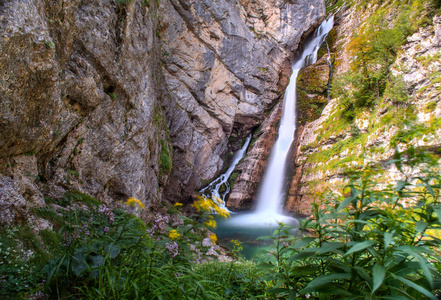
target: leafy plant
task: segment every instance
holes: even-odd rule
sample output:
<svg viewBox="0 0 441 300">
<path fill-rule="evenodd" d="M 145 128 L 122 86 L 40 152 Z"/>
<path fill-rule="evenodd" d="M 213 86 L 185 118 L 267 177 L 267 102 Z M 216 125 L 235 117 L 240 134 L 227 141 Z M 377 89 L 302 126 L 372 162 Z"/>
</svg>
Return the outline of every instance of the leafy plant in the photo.
<svg viewBox="0 0 441 300">
<path fill-rule="evenodd" d="M 322 210 L 318 204 L 313 205 L 313 217 L 302 222 L 301 228 L 306 234 L 300 239 L 287 234 L 280 234 L 284 229 L 279 229 L 275 243 L 275 256 L 273 281 L 278 282 L 271 291 L 275 296 L 294 298 L 301 295 L 323 299 L 412 299 L 425 297 L 435 300 L 434 291 L 441 287 L 440 261 L 440 252 L 441 240 L 430 233 L 441 230 L 441 178 L 439 174 L 438 157 L 411 148 L 404 152 L 398 152 L 388 164 L 395 166 L 402 176 L 402 180 L 386 189 L 379 187 L 374 176 L 380 171 L 372 166 L 352 173 L 350 182 L 347 187 L 347 196 L 343 198 L 332 196 L 327 198 Z M 411 176 L 410 170 L 418 168 L 424 172 L 415 176 Z"/>
</svg>

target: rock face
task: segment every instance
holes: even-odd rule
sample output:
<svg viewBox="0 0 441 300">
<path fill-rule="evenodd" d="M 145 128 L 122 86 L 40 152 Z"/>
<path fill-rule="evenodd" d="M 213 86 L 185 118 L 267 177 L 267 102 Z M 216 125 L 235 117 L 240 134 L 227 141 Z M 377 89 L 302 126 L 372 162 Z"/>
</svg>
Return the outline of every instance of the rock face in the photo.
<svg viewBox="0 0 441 300">
<path fill-rule="evenodd" d="M 58 197 L 68 190 L 76 190 L 92 195 L 109 204 L 135 197 L 149 206 L 160 202 L 165 190 L 168 201 L 184 200 L 219 172 L 223 164 L 222 158 L 231 135 L 243 137 L 263 121 L 268 111 L 274 106 L 287 82 L 290 71 L 289 62 L 302 37 L 324 14 L 323 0 L 221 1 L 162 0 L 152 1 L 75 0 L 69 1 L 15 0 L 0 2 L 0 99 L 0 189 L 3 225 L 15 221 L 27 221 L 30 208 L 44 205 L 44 196 Z"/>
<path fill-rule="evenodd" d="M 174 151 L 173 169 L 166 196 L 171 199 L 180 199 L 191 194 L 195 188 L 201 188 L 204 182 L 213 178 L 220 170 L 223 164 L 221 157 L 226 150 L 228 138 L 233 134 L 244 139 L 250 131 L 264 120 L 266 113 L 280 97 L 291 71 L 289 67 L 293 54 L 303 35 L 319 22 L 324 14 L 324 2 L 319 0 L 309 1 L 304 0 L 292 2 L 279 0 L 265 1 L 222 1 L 165 0 L 161 1 L 159 34 L 162 42 L 162 56 L 164 76 L 171 96 L 170 102 L 164 105 Z"/>
<path fill-rule="evenodd" d="M 1 172 L 14 178 L 15 183 L 33 192 L 24 192 L 23 196 L 26 201 L 43 205 L 41 191 L 50 196 L 61 196 L 65 190 L 74 189 L 93 195 L 108 203 L 124 200 L 131 196 L 138 198 L 147 204 L 160 200 L 158 185 L 161 176 L 158 166 L 160 147 L 159 139 L 163 130 L 154 126 L 155 107 L 161 98 L 161 90 L 157 88 L 154 75 L 158 68 L 155 56 L 159 51 L 159 42 L 156 35 L 155 4 L 147 8 L 139 0 L 120 6 L 109 0 L 90 1 L 44 1 L 16 0 L 3 2 L 0 6 L 1 27 L 0 88 L 0 146 Z M 20 164 L 26 164 L 34 181 L 30 182 L 29 175 L 18 177 Z M 13 184 L 6 180 L 6 189 Z"/>
<path fill-rule="evenodd" d="M 297 167 L 290 188 L 286 208 L 301 214 L 310 214 L 310 205 L 318 199 L 317 195 L 325 191 L 338 191 L 346 181 L 345 170 L 353 166 L 364 166 L 389 160 L 395 152 L 395 145 L 402 151 L 411 145 L 417 148 L 430 149 L 438 149 L 441 145 L 440 117 L 441 113 L 439 76 L 441 69 L 441 50 L 439 41 L 441 18 L 437 16 L 433 20 L 433 25 L 422 28 L 416 33 L 408 38 L 390 69 L 391 73 L 403 83 L 403 91 L 386 93 L 381 103 L 377 103 L 368 109 L 357 113 L 352 122 L 345 121 L 343 114 L 344 110 L 340 99 L 332 99 L 326 106 L 319 119 L 307 123 L 303 131 L 299 134 L 295 162 Z M 340 10 L 337 15 L 336 42 L 332 50 L 336 51 L 336 74 L 342 74 L 349 69 L 349 52 L 347 46 L 353 37 L 352 33 L 360 31 L 363 22 L 370 14 L 361 14 L 354 8 Z M 380 179 L 387 184 L 401 179 L 398 170 L 391 164 Z M 400 100 L 401 92 L 405 94 L 404 100 Z M 372 7 L 373 11 L 379 7 Z"/>
<path fill-rule="evenodd" d="M 277 123 L 281 118 L 282 106 L 280 102 L 271 113 L 269 117 L 265 120 L 254 135 L 254 138 L 249 147 L 250 149 L 241 163 L 236 168 L 231 178 L 236 178 L 234 182 L 230 182 L 231 186 L 231 192 L 228 198 L 227 203 L 228 208 L 234 210 L 248 209 L 252 207 L 266 166 L 270 151 L 276 140 L 278 128 Z"/>
</svg>

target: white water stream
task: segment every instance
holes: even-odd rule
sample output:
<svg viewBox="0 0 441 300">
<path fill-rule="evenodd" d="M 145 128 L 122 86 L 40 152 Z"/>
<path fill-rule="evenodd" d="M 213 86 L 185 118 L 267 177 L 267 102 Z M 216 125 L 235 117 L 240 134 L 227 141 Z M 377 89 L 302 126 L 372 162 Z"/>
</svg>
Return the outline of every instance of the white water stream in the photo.
<svg viewBox="0 0 441 300">
<path fill-rule="evenodd" d="M 251 140 L 252 135 L 250 134 L 246 139 L 244 144 L 240 150 L 239 150 L 233 155 L 232 162 L 226 172 L 221 175 L 213 181 L 206 187 L 200 191 L 203 196 L 213 199 L 220 208 L 226 209 L 229 211 L 225 206 L 225 197 L 229 194 L 230 190 L 230 186 L 228 180 L 235 168 L 238 162 L 241 160 L 245 153 Z"/>
<path fill-rule="evenodd" d="M 267 169 L 264 176 L 258 195 L 256 208 L 254 212 L 234 217 L 226 222 L 233 226 L 267 226 L 272 224 L 276 226 L 280 222 L 287 224 L 295 225 L 297 221 L 291 217 L 283 215 L 283 205 L 286 197 L 284 189 L 286 178 L 286 166 L 289 161 L 288 155 L 292 144 L 295 138 L 294 134 L 296 129 L 296 86 L 297 76 L 300 70 L 305 67 L 316 62 L 319 48 L 325 40 L 329 32 L 333 27 L 333 17 L 331 17 L 323 22 L 312 39 L 307 42 L 300 58 L 294 62 L 292 67 L 293 71 L 290 81 L 285 93 L 282 115 L 278 134 L 278 138 L 271 152 Z"/>
</svg>

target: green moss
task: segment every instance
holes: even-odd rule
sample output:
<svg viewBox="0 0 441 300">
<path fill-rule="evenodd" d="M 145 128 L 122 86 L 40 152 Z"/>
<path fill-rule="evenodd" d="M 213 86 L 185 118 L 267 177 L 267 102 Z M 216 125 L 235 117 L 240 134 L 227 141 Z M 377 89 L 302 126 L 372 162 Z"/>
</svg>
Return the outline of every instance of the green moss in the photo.
<svg viewBox="0 0 441 300">
<path fill-rule="evenodd" d="M 237 172 L 233 172 L 228 180 L 228 181 L 230 185 L 230 186 L 232 190 L 236 182 L 238 177 L 241 173 L 236 171 Z"/>
<path fill-rule="evenodd" d="M 160 151 L 160 156 L 159 160 L 161 161 L 159 163 L 160 167 L 160 172 L 162 175 L 167 174 L 169 174 L 172 168 L 172 161 L 170 152 L 164 140 L 161 140 L 160 143 L 161 150 Z"/>
<path fill-rule="evenodd" d="M 339 168 L 345 168 L 346 163 L 356 162 L 358 164 L 362 164 L 364 156 L 360 152 L 362 152 L 368 136 L 368 134 L 364 134 L 334 143 L 329 149 L 319 151 L 309 156 L 307 162 L 315 164 L 314 168 L 308 170 L 308 173 L 314 173 L 320 171 L 333 171 Z M 348 153 L 346 157 L 341 157 L 341 153 L 347 151 Z M 361 150 L 357 150 L 357 146 L 361 146 Z"/>
<path fill-rule="evenodd" d="M 406 125 L 406 128 L 402 128 L 391 138 L 390 143 L 392 148 L 401 143 L 406 145 L 410 143 L 412 139 L 417 138 L 415 139 L 424 140 L 423 136 L 431 135 L 435 136 L 436 132 L 441 126 L 441 118 L 437 118 L 433 117 L 427 124 L 416 123 L 407 121 L 402 125 Z M 428 140 L 426 136 L 426 142 Z"/>
<path fill-rule="evenodd" d="M 438 102 L 436 101 L 432 101 L 428 103 L 427 103 L 424 110 L 427 114 L 428 113 L 432 112 L 436 109 Z"/>
</svg>

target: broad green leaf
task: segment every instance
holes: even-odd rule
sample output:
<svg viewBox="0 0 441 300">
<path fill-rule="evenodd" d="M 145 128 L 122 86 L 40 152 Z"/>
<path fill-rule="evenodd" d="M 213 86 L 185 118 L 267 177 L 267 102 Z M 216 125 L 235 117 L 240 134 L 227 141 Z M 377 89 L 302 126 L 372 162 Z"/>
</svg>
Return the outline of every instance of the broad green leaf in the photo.
<svg viewBox="0 0 441 300">
<path fill-rule="evenodd" d="M 376 290 L 380 287 L 383 282 L 385 277 L 386 271 L 384 266 L 377 263 L 377 264 L 374 265 L 372 271 L 373 280 L 372 295 L 374 294 Z"/>
<path fill-rule="evenodd" d="M 415 228 L 416 232 L 420 233 L 425 231 L 428 225 L 429 224 L 423 221 L 417 221 L 416 224 Z"/>
<path fill-rule="evenodd" d="M 316 252 L 317 251 L 310 251 L 311 249 L 307 249 L 310 250 L 306 252 L 300 252 L 293 255 L 288 259 L 288 262 L 291 262 L 298 259 L 302 259 L 310 257 L 315 256 Z"/>
<path fill-rule="evenodd" d="M 75 275 L 78 276 L 82 275 L 88 268 L 88 265 L 82 256 L 78 255 L 76 255 L 72 257 L 72 268 L 74 272 Z"/>
<path fill-rule="evenodd" d="M 116 244 L 111 243 L 104 246 L 104 251 L 108 254 L 109 254 L 112 259 L 116 257 L 119 253 L 121 248 L 120 246 Z"/>
<path fill-rule="evenodd" d="M 434 196 L 435 198 L 435 194 L 433 189 L 432 186 L 431 187 L 428 183 L 426 186 L 426 187 L 429 192 L 433 198 Z"/>
<path fill-rule="evenodd" d="M 340 248 L 344 246 L 344 243 L 338 242 L 335 242 L 331 243 L 326 243 L 321 247 L 317 249 L 317 254 L 323 254 L 335 251 L 335 250 Z"/>
<path fill-rule="evenodd" d="M 399 181 L 398 180 L 397 185 L 395 189 L 396 191 L 400 191 L 405 187 L 406 183 L 406 181 Z"/>
<path fill-rule="evenodd" d="M 300 248 L 302 248 L 315 240 L 317 238 L 311 237 L 305 237 L 301 239 L 291 248 L 297 249 Z"/>
<path fill-rule="evenodd" d="M 360 193 L 358 190 L 357 192 L 353 192 L 352 195 L 344 199 L 340 204 L 337 209 L 337 211 L 339 211 L 344 208 L 361 194 Z"/>
<path fill-rule="evenodd" d="M 437 298 L 429 291 L 423 287 L 405 278 L 400 276 L 396 276 L 396 278 L 405 284 L 420 292 L 421 293 L 431 299 L 437 300 Z"/>
<path fill-rule="evenodd" d="M 412 250 L 415 249 L 421 250 L 419 249 L 424 247 L 412 247 L 412 249 L 409 245 L 408 247 L 404 246 L 405 247 L 400 247 L 402 252 L 414 257 L 418 261 L 419 265 L 427 279 L 430 285 L 433 287 L 433 276 L 427 264 L 427 263 L 426 259 L 417 253 Z"/>
<path fill-rule="evenodd" d="M 373 241 L 368 240 L 368 241 L 359 242 L 357 243 L 348 250 L 348 251 L 343 255 L 346 256 L 353 253 L 361 251 L 374 245 L 376 243 Z"/>
<path fill-rule="evenodd" d="M 287 292 L 289 290 L 285 288 L 272 288 L 266 291 L 269 294 L 278 294 L 283 292 Z"/>
<path fill-rule="evenodd" d="M 437 215 L 439 221 L 441 224 L 441 208 L 433 208 L 434 211 Z"/>
<path fill-rule="evenodd" d="M 342 273 L 336 273 L 338 274 L 333 274 L 320 276 L 316 278 L 307 285 L 304 289 L 300 291 L 300 294 L 304 294 L 310 292 L 312 292 L 324 285 L 337 280 L 341 280 L 350 279 L 351 275 L 350 274 Z"/>
<path fill-rule="evenodd" d="M 364 280 L 370 284 L 368 285 L 372 285 L 372 279 L 367 272 L 365 268 L 356 266 L 354 268 L 359 276 Z"/>
<path fill-rule="evenodd" d="M 384 235 L 384 240 L 385 248 L 386 248 L 390 245 L 393 240 L 393 235 L 394 237 L 395 230 L 391 232 L 385 232 Z"/>
<path fill-rule="evenodd" d="M 269 270 L 274 268 L 275 266 L 269 263 L 261 263 L 257 265 L 258 268 L 264 270 Z"/>
<path fill-rule="evenodd" d="M 304 265 L 296 266 L 292 268 L 289 269 L 290 274 L 291 274 L 297 278 L 305 275 L 316 274 L 316 271 L 317 273 L 319 269 L 319 265 L 317 264 L 310 264 L 308 265 Z"/>
</svg>

